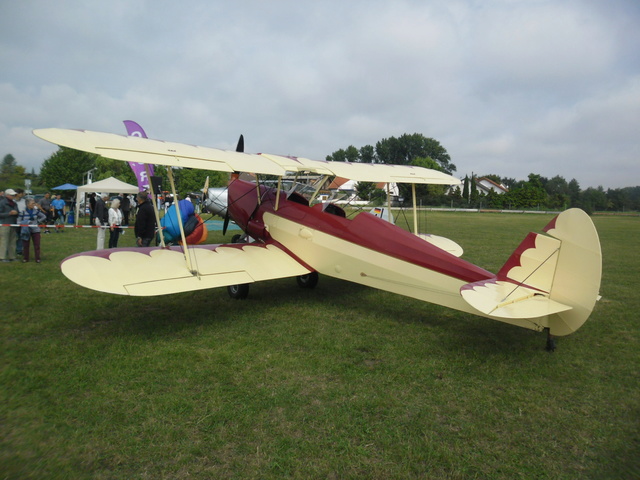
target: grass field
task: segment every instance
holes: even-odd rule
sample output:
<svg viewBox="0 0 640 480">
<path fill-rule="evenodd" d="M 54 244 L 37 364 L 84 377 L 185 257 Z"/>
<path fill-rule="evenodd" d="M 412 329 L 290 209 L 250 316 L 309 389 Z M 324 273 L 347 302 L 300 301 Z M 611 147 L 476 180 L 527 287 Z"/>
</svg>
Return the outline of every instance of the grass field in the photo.
<svg viewBox="0 0 640 480">
<path fill-rule="evenodd" d="M 0 305 L 2 333 L 0 479 L 94 479 L 254 478 L 483 479 L 640 479 L 640 327 L 639 323 L 640 217 L 594 217 L 604 255 L 602 297 L 590 319 L 576 334 L 560 338 L 556 353 L 545 352 L 545 335 L 325 277 L 314 291 L 301 290 L 289 279 L 254 284 L 246 301 L 231 300 L 224 289 L 150 298 L 121 297 L 94 292 L 72 284 L 60 273 L 59 262 L 69 254 L 95 248 L 95 231 L 85 229 L 43 236 L 43 264 L 0 264 Z M 465 248 L 464 258 L 496 272 L 528 231 L 541 229 L 552 217 L 548 215 L 429 213 L 427 231 L 454 239 Z M 121 246 L 133 245 L 132 233 L 121 238 Z"/>
</svg>

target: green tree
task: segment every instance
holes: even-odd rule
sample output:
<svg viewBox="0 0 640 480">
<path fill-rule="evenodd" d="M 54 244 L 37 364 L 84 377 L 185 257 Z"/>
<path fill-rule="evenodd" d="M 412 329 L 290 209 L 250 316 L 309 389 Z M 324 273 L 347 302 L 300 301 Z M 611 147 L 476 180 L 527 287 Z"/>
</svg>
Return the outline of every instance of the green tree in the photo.
<svg viewBox="0 0 640 480">
<path fill-rule="evenodd" d="M 445 148 L 435 139 L 426 137 L 420 133 L 404 134 L 398 138 L 392 137 L 380 140 L 375 147 L 378 163 L 408 165 L 416 158 L 430 158 L 436 161 L 440 166 L 442 171 L 446 173 L 451 173 L 456 170 L 456 166 L 452 163 L 449 155 Z"/>
<path fill-rule="evenodd" d="M 110 159 L 98 156 L 96 159 L 96 170 L 94 174 L 94 181 L 102 180 L 111 177 L 113 177 L 130 184 L 137 185 L 137 180 L 133 171 L 128 162 Z"/>
<path fill-rule="evenodd" d="M 547 181 L 544 186 L 548 196 L 547 203 L 547 207 L 553 209 L 565 209 L 570 205 L 569 184 L 562 176 L 555 176 Z"/>
<path fill-rule="evenodd" d="M 445 196 L 445 194 L 449 186 L 445 185 L 439 185 L 419 184 L 415 186 L 417 199 L 422 201 L 418 203 L 429 205 L 439 205 L 447 202 Z M 429 157 L 416 157 L 411 161 L 411 165 L 424 168 L 440 171 L 442 171 L 442 167 L 436 161 Z M 399 184 L 400 195 L 406 198 L 412 198 L 412 187 L 408 184 Z"/>
<path fill-rule="evenodd" d="M 40 172 L 40 184 L 50 189 L 55 186 L 66 183 L 71 183 L 77 185 L 82 185 L 83 179 L 83 175 L 88 171 L 95 167 L 98 160 L 98 155 L 84 152 L 64 147 L 60 147 L 57 152 L 54 153 L 43 162 Z"/>
<path fill-rule="evenodd" d="M 628 197 L 630 202 L 629 207 L 630 210 L 640 211 L 640 186 L 636 186 L 634 187 L 626 187 L 623 189 Z"/>
<path fill-rule="evenodd" d="M 376 184 L 372 182 L 365 182 L 361 181 L 356 183 L 355 188 L 358 197 L 363 200 L 369 201 L 373 201 L 380 198 L 384 197 L 385 193 L 383 190 L 376 188 Z"/>
<path fill-rule="evenodd" d="M 568 194 L 570 199 L 570 203 L 572 207 L 579 207 L 580 203 L 581 190 L 578 182 L 574 177 L 568 184 Z"/>
<path fill-rule="evenodd" d="M 476 207 L 478 206 L 479 202 L 479 193 L 476 184 L 476 179 L 475 175 L 472 175 L 469 186 L 470 190 L 469 191 L 469 202 L 471 206 Z"/>
<path fill-rule="evenodd" d="M 338 161 L 345 162 L 343 161 L 352 162 L 356 162 L 360 161 L 360 153 L 358 149 L 351 144 L 347 149 L 340 149 L 325 158 L 329 161 Z"/>
<path fill-rule="evenodd" d="M 470 199 L 469 192 L 469 180 L 468 175 L 465 175 L 465 178 L 463 184 L 462 197 L 464 201 L 465 204 L 468 204 Z"/>
<path fill-rule="evenodd" d="M 222 187 L 228 185 L 229 174 L 225 172 L 185 168 L 173 168 L 173 175 L 177 193 L 183 198 L 189 193 L 201 193 L 208 176 L 209 178 L 209 187 Z M 154 175 L 163 178 L 162 184 L 165 191 L 171 191 L 171 188 L 168 175 L 168 167 L 161 165 L 154 166 Z"/>
<path fill-rule="evenodd" d="M 627 212 L 640 210 L 640 186 L 634 187 L 627 187 L 616 189 L 608 189 L 606 193 L 608 201 L 608 209 L 610 210 Z"/>
<path fill-rule="evenodd" d="M 451 189 L 449 194 L 448 196 L 449 198 L 447 204 L 451 206 L 459 207 L 463 205 L 463 202 L 462 191 L 459 185 L 458 185 Z"/>
<path fill-rule="evenodd" d="M 516 184 L 506 195 L 505 201 L 513 208 L 521 209 L 546 207 L 547 194 L 543 187 L 540 175 L 531 173 L 528 177 L 528 181 Z"/>
<path fill-rule="evenodd" d="M 18 188 L 24 186 L 24 179 L 26 178 L 25 169 L 17 164 L 15 157 L 11 154 L 6 154 L 0 165 L 0 184 L 3 188 L 10 187 Z"/>
<path fill-rule="evenodd" d="M 362 163 L 375 163 L 376 159 L 374 147 L 370 145 L 366 145 L 361 147 L 359 151 L 359 161 Z"/>
<path fill-rule="evenodd" d="M 15 157 L 11 153 L 4 156 L 1 166 L 0 164 L 0 175 L 5 176 L 10 176 L 14 171 L 17 165 Z"/>
<path fill-rule="evenodd" d="M 340 149 L 336 151 L 335 151 L 331 154 L 326 156 L 326 160 L 328 161 L 345 162 L 346 160 L 346 152 L 344 149 Z"/>
<path fill-rule="evenodd" d="M 510 190 L 511 189 L 515 187 L 520 182 L 518 182 L 513 178 L 503 177 L 501 180 L 501 184 Z"/>
<path fill-rule="evenodd" d="M 505 201 L 506 197 L 505 194 L 500 194 L 490 189 L 485 198 L 487 208 L 501 209 L 505 209 Z"/>
<path fill-rule="evenodd" d="M 382 163 L 389 164 L 410 165 L 415 158 L 430 158 L 435 161 L 441 171 L 449 174 L 456 170 L 456 166 L 452 163 L 449 155 L 445 148 L 435 139 L 426 137 L 421 134 L 415 133 L 410 135 L 404 134 L 398 138 L 394 137 L 385 138 L 377 142 L 375 148 L 368 144 L 358 150 L 351 145 L 346 149 L 340 149 L 325 157 L 329 161 L 344 161 L 370 163 Z"/>
<path fill-rule="evenodd" d="M 174 170 L 174 174 L 176 181 L 176 188 L 182 198 L 189 193 L 201 193 L 208 176 L 209 178 L 209 187 L 224 186 L 227 184 L 228 174 L 223 172 L 210 171 L 204 170 L 183 168 L 179 170 Z"/>
<path fill-rule="evenodd" d="M 596 211 L 602 211 L 607 210 L 608 206 L 609 206 L 607 197 L 602 186 L 596 188 L 590 187 L 581 193 L 580 203 L 579 206 L 589 214 L 591 214 Z"/>
</svg>

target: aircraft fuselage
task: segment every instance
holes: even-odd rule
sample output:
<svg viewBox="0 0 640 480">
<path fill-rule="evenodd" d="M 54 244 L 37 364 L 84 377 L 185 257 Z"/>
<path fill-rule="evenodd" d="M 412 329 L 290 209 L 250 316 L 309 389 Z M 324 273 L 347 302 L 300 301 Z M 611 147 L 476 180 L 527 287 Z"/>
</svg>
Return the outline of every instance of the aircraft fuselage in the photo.
<svg viewBox="0 0 640 480">
<path fill-rule="evenodd" d="M 304 265 L 322 274 L 477 314 L 459 295 L 460 287 L 468 283 L 495 278 L 494 274 L 457 257 L 392 224 L 366 212 L 362 212 L 352 219 L 347 219 L 339 206 L 328 204 L 317 204 L 311 207 L 303 197 L 295 193 L 288 197 L 281 191 L 276 210 L 276 190 L 236 179 L 229 186 L 229 210 L 233 219 L 247 234 L 261 242 L 277 244 L 287 250 Z"/>
</svg>

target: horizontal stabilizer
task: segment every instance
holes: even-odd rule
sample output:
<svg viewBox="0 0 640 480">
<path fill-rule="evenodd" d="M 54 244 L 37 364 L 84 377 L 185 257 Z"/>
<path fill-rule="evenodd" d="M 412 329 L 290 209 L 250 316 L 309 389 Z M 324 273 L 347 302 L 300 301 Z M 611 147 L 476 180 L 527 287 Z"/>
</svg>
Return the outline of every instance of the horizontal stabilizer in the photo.
<svg viewBox="0 0 640 480">
<path fill-rule="evenodd" d="M 492 280 L 485 280 L 465 285 L 461 289 L 461 294 L 467 303 L 484 314 L 499 318 L 510 319 L 521 319 L 541 317 L 569 310 L 573 307 L 551 300 L 549 296 L 535 289 L 529 288 L 510 281 Z"/>
<path fill-rule="evenodd" d="M 464 252 L 462 247 L 452 240 L 445 237 L 429 234 L 425 234 L 419 233 L 415 235 L 419 236 L 418 237 L 435 246 L 457 257 L 461 257 Z"/>
</svg>

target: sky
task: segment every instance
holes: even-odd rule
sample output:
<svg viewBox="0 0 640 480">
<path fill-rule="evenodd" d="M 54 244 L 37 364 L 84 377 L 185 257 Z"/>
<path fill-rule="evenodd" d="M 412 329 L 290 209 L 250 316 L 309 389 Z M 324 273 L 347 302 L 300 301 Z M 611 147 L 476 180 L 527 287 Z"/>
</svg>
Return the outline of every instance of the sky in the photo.
<svg viewBox="0 0 640 480">
<path fill-rule="evenodd" d="M 364 1 L 192 0 L 175 1 L 97 0 L 24 0 L 0 2 L 0 158 L 12 153 L 18 164 L 36 171 L 58 148 L 32 135 L 33 128 L 74 128 L 126 134 L 122 120 L 137 120 L 151 138 L 234 150 L 239 134 L 245 135 L 245 151 L 299 156 L 320 160 L 340 148 L 374 145 L 381 139 L 416 133 L 438 140 L 450 155 L 458 176 L 493 174 L 525 181 L 530 173 L 576 179 L 582 187 L 617 188 L 640 185 L 640 2 L 636 0 L 412 0 Z"/>
</svg>

